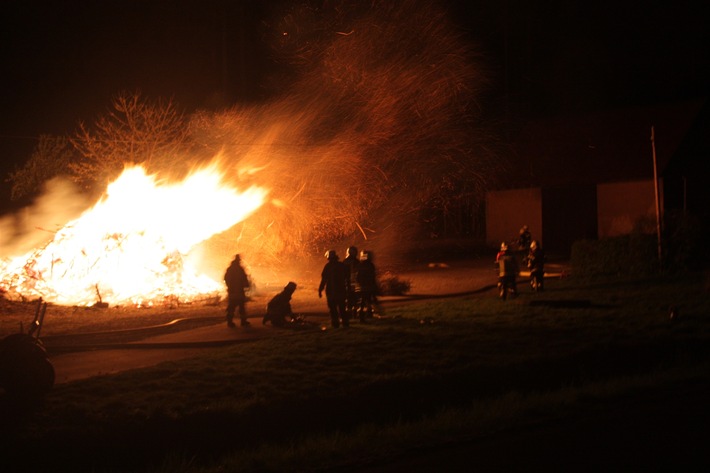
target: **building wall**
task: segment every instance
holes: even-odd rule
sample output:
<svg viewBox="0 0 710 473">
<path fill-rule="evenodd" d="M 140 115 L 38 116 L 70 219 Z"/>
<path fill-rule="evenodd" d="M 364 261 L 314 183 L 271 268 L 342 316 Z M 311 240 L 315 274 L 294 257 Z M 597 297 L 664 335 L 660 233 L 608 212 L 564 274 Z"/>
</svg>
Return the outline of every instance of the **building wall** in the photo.
<svg viewBox="0 0 710 473">
<path fill-rule="evenodd" d="M 509 242 L 516 239 L 522 226 L 527 224 L 533 238 L 542 242 L 544 237 L 542 222 L 542 196 L 540 187 L 523 189 L 492 191 L 488 192 L 486 198 L 486 238 L 487 244 L 493 247 L 498 247 L 502 241 Z"/>
<path fill-rule="evenodd" d="M 597 235 L 597 207 L 596 186 L 592 184 L 577 184 L 561 187 L 551 187 L 543 189 L 543 226 L 546 236 L 544 249 L 548 255 L 553 254 L 563 256 L 569 256 L 574 242 L 581 239 L 595 239 Z"/>
<path fill-rule="evenodd" d="M 627 234 L 637 229 L 651 233 L 655 231 L 655 193 L 652 179 L 617 183 L 581 185 L 565 187 L 519 189 L 488 192 L 486 198 L 486 241 L 489 246 L 496 247 L 503 241 L 509 242 L 516 238 L 522 225 L 528 225 L 533 238 L 539 241 L 549 254 L 569 255 L 573 243 L 580 239 L 594 239 Z"/>
<path fill-rule="evenodd" d="M 609 237 L 628 234 L 635 230 L 640 230 L 647 233 L 653 233 L 655 229 L 656 216 L 655 203 L 655 191 L 652 179 L 639 181 L 599 184 L 597 185 L 598 231 L 598 238 Z"/>
</svg>

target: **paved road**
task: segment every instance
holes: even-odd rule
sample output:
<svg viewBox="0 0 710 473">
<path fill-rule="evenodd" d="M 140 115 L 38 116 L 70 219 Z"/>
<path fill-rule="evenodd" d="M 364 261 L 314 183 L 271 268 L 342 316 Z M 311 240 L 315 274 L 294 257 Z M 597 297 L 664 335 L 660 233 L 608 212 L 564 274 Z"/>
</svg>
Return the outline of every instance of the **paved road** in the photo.
<svg viewBox="0 0 710 473">
<path fill-rule="evenodd" d="M 52 346 L 48 345 L 50 360 L 55 369 L 55 384 L 64 383 L 95 376 L 110 374 L 122 371 L 150 366 L 166 361 L 182 359 L 195 356 L 217 346 L 244 342 L 255 339 L 283 334 L 285 330 L 278 330 L 255 323 L 247 329 L 231 329 L 221 322 L 200 328 L 146 338 L 141 341 L 118 345 L 114 348 L 110 345 L 100 345 L 90 349 L 52 355 Z"/>
</svg>

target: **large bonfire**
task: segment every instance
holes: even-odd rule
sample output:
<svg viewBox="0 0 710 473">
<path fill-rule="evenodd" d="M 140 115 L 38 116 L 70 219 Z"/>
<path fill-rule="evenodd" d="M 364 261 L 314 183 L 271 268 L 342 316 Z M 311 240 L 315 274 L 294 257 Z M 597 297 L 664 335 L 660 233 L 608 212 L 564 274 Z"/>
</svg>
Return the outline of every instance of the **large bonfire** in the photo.
<svg viewBox="0 0 710 473">
<path fill-rule="evenodd" d="M 48 302 L 75 305 L 112 304 L 151 305 L 177 299 L 181 302 L 217 296 L 222 289 L 222 285 L 199 272 L 190 256 L 193 248 L 213 235 L 226 230 L 242 220 L 261 206 L 267 193 L 265 189 L 252 187 L 242 192 L 223 183 L 221 174 L 215 165 L 194 172 L 178 183 L 158 182 L 155 176 L 148 176 L 141 167 L 127 168 L 116 181 L 110 184 L 101 200 L 79 217 L 61 228 L 47 245 L 25 254 L 0 262 L 0 287 L 9 298 L 41 297 Z"/>
</svg>

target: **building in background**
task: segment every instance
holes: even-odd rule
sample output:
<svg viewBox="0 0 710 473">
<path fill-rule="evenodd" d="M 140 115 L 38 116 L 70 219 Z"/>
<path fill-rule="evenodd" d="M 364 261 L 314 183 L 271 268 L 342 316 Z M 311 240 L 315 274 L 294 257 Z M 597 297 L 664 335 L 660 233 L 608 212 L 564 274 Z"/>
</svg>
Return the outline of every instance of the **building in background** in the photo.
<svg viewBox="0 0 710 473">
<path fill-rule="evenodd" d="M 654 146 L 658 176 L 659 214 L 669 211 L 693 212 L 703 218 L 707 219 L 710 120 L 706 101 L 692 101 L 661 106 L 608 111 L 585 115 L 532 121 L 523 127 L 513 146 L 512 167 L 497 189 L 488 192 L 486 198 L 486 242 L 492 246 L 514 239 L 523 223 L 528 225 L 533 237 L 540 240 L 548 252 L 567 256 L 574 241 L 587 238 L 601 238 L 626 234 L 636 231 L 651 233 L 656 231 L 656 187 L 654 183 Z M 652 126 L 655 137 L 651 141 Z"/>
</svg>

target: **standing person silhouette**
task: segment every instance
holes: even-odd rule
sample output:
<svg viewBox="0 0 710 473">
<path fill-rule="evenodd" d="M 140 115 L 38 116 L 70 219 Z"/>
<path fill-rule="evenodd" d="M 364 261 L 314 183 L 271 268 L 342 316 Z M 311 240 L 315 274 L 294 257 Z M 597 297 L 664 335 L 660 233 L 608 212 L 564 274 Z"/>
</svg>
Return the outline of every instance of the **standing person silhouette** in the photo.
<svg viewBox="0 0 710 473">
<path fill-rule="evenodd" d="M 247 327 L 251 324 L 247 320 L 245 307 L 246 301 L 245 289 L 250 286 L 249 278 L 241 263 L 241 257 L 237 253 L 224 274 L 224 279 L 228 293 L 228 302 L 226 314 L 227 325 L 231 328 L 235 327 L 233 320 L 237 308 L 240 316 L 240 323 L 242 327 Z"/>
<path fill-rule="evenodd" d="M 359 265 L 358 250 L 356 246 L 349 246 L 346 251 L 346 257 L 342 262 L 347 266 L 349 274 L 349 284 L 346 302 L 346 309 L 349 313 L 349 317 L 353 318 L 357 313 L 360 301 L 360 289 L 357 277 L 358 277 L 358 269 Z"/>
<path fill-rule="evenodd" d="M 329 250 L 325 255 L 328 260 L 322 271 L 321 280 L 318 291 L 320 299 L 324 289 L 331 318 L 331 323 L 333 328 L 340 328 L 341 321 L 344 328 L 349 327 L 349 315 L 346 309 L 346 302 L 349 286 L 349 278 L 348 269 L 346 265 L 340 261 L 335 250 Z"/>
<path fill-rule="evenodd" d="M 376 300 L 378 288 L 377 283 L 376 269 L 372 259 L 372 252 L 363 250 L 360 255 L 360 262 L 359 271 L 357 277 L 360 286 L 361 298 L 361 303 L 359 311 L 359 320 L 363 323 L 368 319 L 373 318 L 373 306 Z"/>
<path fill-rule="evenodd" d="M 536 240 L 532 240 L 529 253 L 526 259 L 527 265 L 530 271 L 530 282 L 533 289 L 540 292 L 544 290 L 544 266 L 545 258 L 544 251 L 541 246 Z"/>
<path fill-rule="evenodd" d="M 518 244 L 518 251 L 523 252 L 525 255 L 529 250 L 532 239 L 531 233 L 527 225 L 523 225 L 519 231 Z"/>
<path fill-rule="evenodd" d="M 496 263 L 499 268 L 499 282 L 498 280 L 499 296 L 502 299 L 506 299 L 508 296 L 515 297 L 517 293 L 517 284 L 516 280 L 519 270 L 517 259 L 506 243 L 501 243 L 501 248 L 496 258 Z"/>
</svg>

